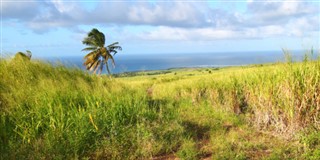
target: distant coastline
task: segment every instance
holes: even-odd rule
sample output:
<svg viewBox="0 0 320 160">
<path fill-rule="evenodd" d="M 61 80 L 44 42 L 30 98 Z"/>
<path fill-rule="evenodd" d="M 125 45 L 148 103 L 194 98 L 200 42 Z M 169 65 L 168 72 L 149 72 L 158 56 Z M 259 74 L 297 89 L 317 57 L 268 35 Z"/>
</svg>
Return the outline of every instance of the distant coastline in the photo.
<svg viewBox="0 0 320 160">
<path fill-rule="evenodd" d="M 238 66 L 269 63 L 281 62 L 285 61 L 285 57 L 282 51 L 259 51 L 255 52 L 236 52 L 214 53 L 202 53 L 170 54 L 150 54 L 146 55 L 142 54 L 138 55 L 133 55 L 119 54 L 115 55 L 116 64 L 116 68 L 112 68 L 111 71 L 114 74 L 133 72 L 153 71 L 158 70 L 166 70 L 184 68 L 217 68 L 233 66 Z M 77 67 L 86 70 L 83 66 L 83 56 L 67 56 L 65 57 L 47 57 L 37 58 L 39 59 L 47 61 L 51 63 L 59 63 L 71 67 Z M 303 59 L 305 51 L 292 51 L 292 59 L 295 61 L 300 61 Z"/>
</svg>

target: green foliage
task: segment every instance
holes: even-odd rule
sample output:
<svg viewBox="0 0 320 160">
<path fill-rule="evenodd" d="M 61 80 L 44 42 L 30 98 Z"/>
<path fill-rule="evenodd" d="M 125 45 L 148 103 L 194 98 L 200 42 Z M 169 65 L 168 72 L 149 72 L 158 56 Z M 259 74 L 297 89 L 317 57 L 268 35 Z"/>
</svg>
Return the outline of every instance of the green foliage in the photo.
<svg viewBox="0 0 320 160">
<path fill-rule="evenodd" d="M 88 33 L 87 37 L 81 42 L 89 47 L 83 49 L 83 51 L 91 51 L 83 58 L 85 59 L 84 66 L 85 64 L 87 70 L 94 71 L 92 72 L 96 73 L 98 69 L 100 73 L 102 72 L 104 65 L 105 65 L 108 72 L 110 74 L 109 66 L 108 62 L 109 58 L 112 62 L 113 66 L 115 66 L 115 62 L 113 57 L 117 52 L 117 50 L 122 50 L 121 46 L 118 46 L 119 42 L 115 42 L 105 47 L 105 35 L 101 32 L 95 28 Z"/>
</svg>

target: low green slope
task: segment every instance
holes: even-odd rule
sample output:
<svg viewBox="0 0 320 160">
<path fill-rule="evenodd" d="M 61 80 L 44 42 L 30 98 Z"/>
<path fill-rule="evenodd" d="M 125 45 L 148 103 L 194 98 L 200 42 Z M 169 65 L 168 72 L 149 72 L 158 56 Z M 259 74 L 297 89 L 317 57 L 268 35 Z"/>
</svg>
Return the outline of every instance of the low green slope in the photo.
<svg viewBox="0 0 320 160">
<path fill-rule="evenodd" d="M 176 158 L 187 159 L 282 159 L 286 158 L 311 159 L 318 159 L 320 154 L 320 82 L 320 61 L 313 61 L 297 63 L 281 63 L 277 64 L 223 68 L 193 69 L 178 69 L 162 72 L 140 73 L 136 76 L 112 78 L 87 74 L 78 69 L 69 69 L 62 66 L 54 66 L 38 61 L 14 60 L 0 60 L 0 159 L 152 159 L 172 159 Z"/>
</svg>

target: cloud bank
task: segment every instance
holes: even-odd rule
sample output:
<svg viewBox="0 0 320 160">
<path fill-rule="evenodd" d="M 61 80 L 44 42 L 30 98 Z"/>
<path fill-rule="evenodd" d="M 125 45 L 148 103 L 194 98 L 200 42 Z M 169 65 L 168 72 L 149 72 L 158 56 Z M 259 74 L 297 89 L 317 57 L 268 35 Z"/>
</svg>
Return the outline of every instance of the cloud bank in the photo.
<svg viewBox="0 0 320 160">
<path fill-rule="evenodd" d="M 77 31 L 79 26 L 84 25 L 97 25 L 123 27 L 128 26 L 150 26 L 155 29 L 136 34 L 132 33 L 134 37 L 145 40 L 190 40 L 207 41 L 223 39 L 232 39 L 243 38 L 248 39 L 255 38 L 263 38 L 281 36 L 286 36 L 301 37 L 319 33 L 319 17 L 320 9 L 319 4 L 310 2 L 286 0 L 277 2 L 273 1 L 254 1 L 240 2 L 245 4 L 246 9 L 242 11 L 216 7 L 208 2 L 169 1 L 167 2 L 142 2 L 130 1 L 108 2 L 104 1 L 98 2 L 93 9 L 89 9 L 82 3 L 78 3 L 74 1 L 69 2 L 60 0 L 44 1 L 32 1 L 22 2 L 6 1 L 2 2 L 2 16 L 4 21 L 18 23 L 28 28 L 36 33 L 43 33 L 60 28 L 67 28 L 73 31 Z M 233 2 L 225 2 L 225 5 L 231 5 Z"/>
</svg>

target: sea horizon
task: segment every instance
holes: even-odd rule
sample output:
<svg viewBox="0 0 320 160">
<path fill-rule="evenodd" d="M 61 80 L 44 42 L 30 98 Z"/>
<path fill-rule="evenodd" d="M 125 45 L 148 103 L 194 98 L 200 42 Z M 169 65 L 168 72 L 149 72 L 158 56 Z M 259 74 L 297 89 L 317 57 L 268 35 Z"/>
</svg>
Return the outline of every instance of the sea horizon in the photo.
<svg viewBox="0 0 320 160">
<path fill-rule="evenodd" d="M 218 68 L 232 66 L 242 66 L 246 65 L 259 64 L 281 62 L 285 62 L 285 54 L 281 51 L 252 51 L 248 52 L 227 52 L 205 53 L 176 53 L 168 54 L 170 53 L 160 54 L 125 54 L 119 53 L 114 56 L 115 61 L 116 65 L 114 69 L 112 66 L 110 61 L 109 67 L 112 74 L 116 74 L 128 72 L 134 72 L 156 70 L 165 70 L 175 68 L 211 68 L 213 67 Z M 50 63 L 55 64 L 62 64 L 68 67 L 75 67 L 84 70 L 86 69 L 83 65 L 84 60 L 83 59 L 84 55 L 74 56 L 38 57 L 36 59 L 44 60 Z M 304 58 L 306 51 L 290 51 L 291 56 L 294 61 L 300 61 Z M 106 70 L 104 69 L 103 73 L 106 73 Z"/>
</svg>

